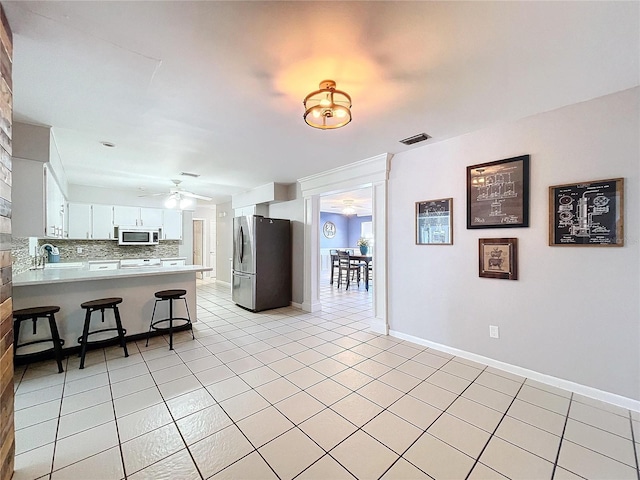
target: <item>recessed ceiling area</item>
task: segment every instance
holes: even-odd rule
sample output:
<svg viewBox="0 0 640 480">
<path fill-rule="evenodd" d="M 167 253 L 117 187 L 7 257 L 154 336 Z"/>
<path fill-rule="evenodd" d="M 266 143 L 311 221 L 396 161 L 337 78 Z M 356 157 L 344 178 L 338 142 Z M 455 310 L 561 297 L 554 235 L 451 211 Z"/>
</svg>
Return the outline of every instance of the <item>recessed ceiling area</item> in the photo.
<svg viewBox="0 0 640 480">
<path fill-rule="evenodd" d="M 372 215 L 372 191 L 371 187 L 367 187 L 360 189 L 339 193 L 322 196 L 320 198 L 320 212 L 343 214 L 341 213 L 346 206 L 350 206 L 355 209 L 355 215 L 360 216 L 367 216 Z"/>
<path fill-rule="evenodd" d="M 407 146 L 397 140 L 428 131 L 430 144 L 494 125 L 637 86 L 639 63 L 632 53 L 637 46 L 637 32 L 610 28 L 637 11 L 631 2 L 569 2 L 409 2 L 151 1 L 138 2 L 2 1 L 14 38 L 13 83 L 13 121 L 51 126 L 69 184 L 160 192 L 181 172 L 198 172 L 201 177 L 190 179 L 187 188 L 216 202 L 230 201 L 230 196 L 271 182 L 294 183 L 297 179 L 386 153 L 397 153 L 426 144 Z M 303 99 L 325 79 L 331 79 L 352 98 L 352 122 L 330 132 L 309 127 L 303 120 Z M 103 148 L 104 140 L 118 147 Z"/>
</svg>

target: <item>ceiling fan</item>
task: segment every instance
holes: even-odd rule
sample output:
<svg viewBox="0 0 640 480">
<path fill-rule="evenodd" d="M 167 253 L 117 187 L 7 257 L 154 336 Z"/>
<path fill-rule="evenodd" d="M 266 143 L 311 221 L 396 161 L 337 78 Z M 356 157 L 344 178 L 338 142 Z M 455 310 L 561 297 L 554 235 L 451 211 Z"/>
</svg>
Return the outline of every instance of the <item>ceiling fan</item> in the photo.
<svg viewBox="0 0 640 480">
<path fill-rule="evenodd" d="M 212 198 L 187 191 L 181 188 L 180 185 L 183 182 L 180 180 L 172 179 L 174 187 L 170 188 L 169 193 L 157 193 L 153 194 L 139 195 L 141 197 L 166 195 L 167 197 L 165 201 L 165 207 L 170 208 L 177 208 L 184 209 L 194 204 L 192 199 L 197 199 L 211 202 Z"/>
<path fill-rule="evenodd" d="M 365 209 L 362 206 L 355 204 L 354 200 L 342 200 L 342 205 L 332 205 L 331 208 L 334 209 L 340 209 L 342 214 L 349 216 L 355 214 L 360 210 Z"/>
</svg>

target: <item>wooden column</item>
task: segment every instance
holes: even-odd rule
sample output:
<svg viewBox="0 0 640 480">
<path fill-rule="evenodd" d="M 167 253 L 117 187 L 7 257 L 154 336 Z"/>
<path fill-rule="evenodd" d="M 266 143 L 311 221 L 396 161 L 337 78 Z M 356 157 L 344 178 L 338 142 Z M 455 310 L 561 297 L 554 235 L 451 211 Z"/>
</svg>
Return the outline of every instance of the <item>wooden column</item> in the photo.
<svg viewBox="0 0 640 480">
<path fill-rule="evenodd" d="M 0 480 L 8 480 L 12 477 L 14 469 L 15 438 L 14 429 L 13 340 L 11 250 L 11 158 L 12 148 L 11 144 L 12 132 L 12 34 L 4 11 L 0 4 L 0 184 L 0 407 Z"/>
</svg>

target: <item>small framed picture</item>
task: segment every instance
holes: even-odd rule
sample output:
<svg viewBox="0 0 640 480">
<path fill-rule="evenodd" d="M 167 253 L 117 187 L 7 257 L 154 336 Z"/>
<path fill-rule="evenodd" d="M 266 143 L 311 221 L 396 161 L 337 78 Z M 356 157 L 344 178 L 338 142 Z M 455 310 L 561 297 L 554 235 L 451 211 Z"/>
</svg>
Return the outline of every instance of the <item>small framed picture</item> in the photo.
<svg viewBox="0 0 640 480">
<path fill-rule="evenodd" d="M 439 199 L 415 202 L 416 225 L 416 245 L 452 245 L 453 241 L 452 218 L 453 214 L 452 207 L 452 198 L 447 198 L 443 199 Z"/>
<path fill-rule="evenodd" d="M 517 238 L 481 238 L 479 241 L 479 277 L 517 280 L 518 276 L 518 259 L 517 250 L 518 242 Z"/>
<path fill-rule="evenodd" d="M 529 155 L 515 157 L 467 167 L 467 229 L 522 227 L 529 227 Z"/>
<path fill-rule="evenodd" d="M 624 246 L 624 235 L 623 231 L 624 215 L 624 178 L 599 180 L 582 183 L 559 185 L 549 187 L 549 246 L 555 246 L 616 247 Z"/>
</svg>

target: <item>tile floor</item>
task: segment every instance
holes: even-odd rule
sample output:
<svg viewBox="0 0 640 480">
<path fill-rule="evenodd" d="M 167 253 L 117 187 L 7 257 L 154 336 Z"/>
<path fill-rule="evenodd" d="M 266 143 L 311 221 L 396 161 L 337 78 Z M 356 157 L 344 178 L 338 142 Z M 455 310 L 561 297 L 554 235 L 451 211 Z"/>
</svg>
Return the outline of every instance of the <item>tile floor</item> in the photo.
<svg viewBox="0 0 640 480">
<path fill-rule="evenodd" d="M 179 334 L 175 351 L 169 351 L 166 339 L 157 336 L 147 349 L 143 343 L 129 344 L 130 358 L 123 358 L 119 347 L 92 351 L 82 372 L 77 357 L 68 358 L 64 374 L 57 374 L 54 361 L 19 368 L 15 374 L 16 479 L 252 479 L 429 479 L 639 479 L 640 415 L 435 350 L 367 331 L 372 296 L 361 287 L 345 291 L 323 286 L 323 312 L 313 315 L 290 307 L 256 314 L 238 308 L 231 302 L 229 289 L 213 282 L 198 281 L 198 322 L 194 326 L 196 341 L 186 332 Z"/>
</svg>

